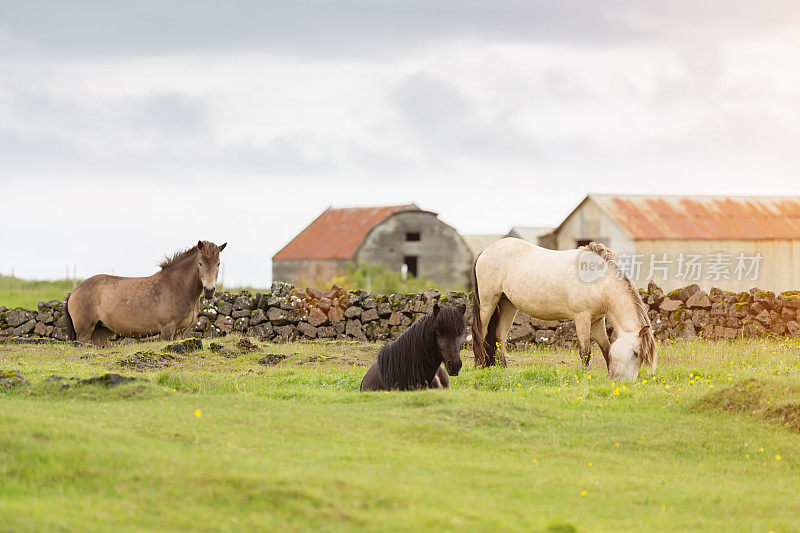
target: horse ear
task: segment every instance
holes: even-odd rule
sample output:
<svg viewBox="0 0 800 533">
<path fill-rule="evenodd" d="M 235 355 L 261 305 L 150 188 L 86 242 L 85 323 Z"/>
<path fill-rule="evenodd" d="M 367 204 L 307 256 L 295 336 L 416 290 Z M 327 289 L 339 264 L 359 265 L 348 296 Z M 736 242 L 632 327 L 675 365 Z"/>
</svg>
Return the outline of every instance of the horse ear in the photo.
<svg viewBox="0 0 800 533">
<path fill-rule="evenodd" d="M 201 240 L 199 240 L 197 244 L 197 248 L 201 250 L 203 249 L 203 241 Z"/>
<path fill-rule="evenodd" d="M 650 325 L 646 325 L 642 327 L 639 332 L 639 337 L 643 337 L 647 333 L 651 326 Z"/>
<path fill-rule="evenodd" d="M 436 316 L 438 313 L 440 309 L 440 307 L 438 303 L 435 303 L 433 309 L 433 316 Z"/>
<path fill-rule="evenodd" d="M 221 251 L 227 246 L 227 242 L 224 243 L 218 247 L 218 250 Z"/>
<path fill-rule="evenodd" d="M 457 308 L 463 316 L 464 313 L 465 315 L 466 309 L 466 304 L 462 303 L 457 306 Z"/>
</svg>

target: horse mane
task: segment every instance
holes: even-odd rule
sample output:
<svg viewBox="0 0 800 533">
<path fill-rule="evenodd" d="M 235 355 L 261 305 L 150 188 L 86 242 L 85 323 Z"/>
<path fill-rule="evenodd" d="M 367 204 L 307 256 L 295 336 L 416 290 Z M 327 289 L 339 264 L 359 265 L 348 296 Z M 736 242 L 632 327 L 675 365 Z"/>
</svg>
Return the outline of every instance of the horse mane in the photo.
<svg viewBox="0 0 800 533">
<path fill-rule="evenodd" d="M 167 255 L 158 265 L 162 270 L 174 265 L 184 260 L 193 255 L 198 251 L 198 247 L 196 245 L 188 249 L 178 251 L 171 255 Z"/>
<path fill-rule="evenodd" d="M 582 248 L 595 253 L 599 256 L 608 264 L 610 269 L 616 274 L 616 278 L 625 284 L 626 290 L 634 304 L 638 319 L 642 327 L 648 326 L 648 330 L 641 338 L 641 353 L 643 362 L 654 370 L 657 363 L 657 348 L 647 307 L 643 301 L 638 290 L 617 263 L 617 257 L 616 253 L 601 243 L 591 242 Z"/>
<path fill-rule="evenodd" d="M 382 347 L 377 354 L 377 365 L 382 380 L 386 389 L 397 388 L 403 390 L 426 386 L 433 378 L 439 366 L 441 356 L 436 339 L 436 325 L 443 336 L 457 336 L 463 334 L 464 328 L 463 314 L 453 306 L 442 306 L 436 315 L 428 315 L 409 327 L 393 342 Z M 434 372 L 429 376 L 423 375 L 432 368 Z"/>
</svg>

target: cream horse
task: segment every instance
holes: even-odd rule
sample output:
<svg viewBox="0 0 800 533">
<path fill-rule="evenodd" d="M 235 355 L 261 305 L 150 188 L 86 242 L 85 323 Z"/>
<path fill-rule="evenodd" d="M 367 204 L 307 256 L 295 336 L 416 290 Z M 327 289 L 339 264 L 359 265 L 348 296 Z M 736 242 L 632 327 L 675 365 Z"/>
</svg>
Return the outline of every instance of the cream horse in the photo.
<svg viewBox="0 0 800 533">
<path fill-rule="evenodd" d="M 488 246 L 477 258 L 473 267 L 473 347 L 476 365 L 487 366 L 495 364 L 495 343 L 499 342 L 501 363 L 506 364 L 506 341 L 517 310 L 541 320 L 572 319 L 575 324 L 581 357 L 587 366 L 591 356 L 591 339 L 598 341 L 611 377 L 636 381 L 642 362 L 654 370 L 657 360 L 656 345 L 646 307 L 633 284 L 620 270 L 613 252 L 601 244 L 593 243 L 575 250 L 559 251 L 548 250 L 516 238 L 504 238 Z M 606 331 L 605 317 L 611 322 L 617 335 L 616 341 L 610 343 Z"/>
</svg>

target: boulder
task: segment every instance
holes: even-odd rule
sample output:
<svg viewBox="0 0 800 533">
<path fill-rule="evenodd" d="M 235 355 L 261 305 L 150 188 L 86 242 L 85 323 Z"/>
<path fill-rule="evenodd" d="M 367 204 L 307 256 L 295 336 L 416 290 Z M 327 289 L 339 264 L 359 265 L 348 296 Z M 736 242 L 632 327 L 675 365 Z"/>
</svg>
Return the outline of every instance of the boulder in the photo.
<svg viewBox="0 0 800 533">
<path fill-rule="evenodd" d="M 312 339 L 317 337 L 317 327 L 305 322 L 300 322 L 297 326 L 297 331 L 304 336 Z"/>
<path fill-rule="evenodd" d="M 378 320 L 379 316 L 378 311 L 374 308 L 368 308 L 363 311 L 361 317 L 361 323 L 367 323 L 373 321 Z"/>
<path fill-rule="evenodd" d="M 309 311 L 307 321 L 309 324 L 315 327 L 324 325 L 328 325 L 328 317 L 325 311 L 320 308 L 314 307 Z"/>
<path fill-rule="evenodd" d="M 18 327 L 36 318 L 36 314 L 28 310 L 21 308 L 16 308 L 6 312 L 5 319 L 6 323 L 13 328 Z"/>
<path fill-rule="evenodd" d="M 258 325 L 267 322 L 267 316 L 261 308 L 257 308 L 250 313 L 249 325 L 253 326 Z"/>
<path fill-rule="evenodd" d="M 298 321 L 296 319 L 290 311 L 277 307 L 273 307 L 268 310 L 267 317 L 271 324 L 278 327 L 287 325 Z"/>
<path fill-rule="evenodd" d="M 707 294 L 703 291 L 696 291 L 686 299 L 686 307 L 692 309 L 697 308 L 701 308 L 706 309 L 711 308 L 712 304 Z"/>
<path fill-rule="evenodd" d="M 329 309 L 327 314 L 329 323 L 332 325 L 335 325 L 344 320 L 345 316 L 344 312 L 341 308 L 337 307 L 333 307 Z"/>
<path fill-rule="evenodd" d="M 198 351 L 203 349 L 203 345 L 201 340 L 196 338 L 188 338 L 183 341 L 174 343 L 166 346 L 164 350 L 168 352 L 178 354 L 180 355 L 193 352 Z"/>
<path fill-rule="evenodd" d="M 683 302 L 680 300 L 668 298 L 665 298 L 659 306 L 659 311 L 670 312 L 676 311 L 676 310 L 683 305 Z"/>
</svg>

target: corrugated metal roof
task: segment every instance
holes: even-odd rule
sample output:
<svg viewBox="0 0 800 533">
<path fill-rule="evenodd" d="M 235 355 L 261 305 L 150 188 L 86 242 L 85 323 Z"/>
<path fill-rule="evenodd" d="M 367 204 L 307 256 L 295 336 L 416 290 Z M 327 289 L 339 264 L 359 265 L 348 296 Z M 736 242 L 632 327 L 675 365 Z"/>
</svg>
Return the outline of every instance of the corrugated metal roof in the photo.
<svg viewBox="0 0 800 533">
<path fill-rule="evenodd" d="M 525 226 L 513 226 L 506 236 L 519 238 L 538 245 L 539 237 L 540 237 L 553 231 L 553 227 Z"/>
<path fill-rule="evenodd" d="M 470 234 L 461 236 L 474 256 L 476 256 L 488 246 L 504 237 L 502 234 Z"/>
<path fill-rule="evenodd" d="M 588 198 L 594 201 L 634 239 L 753 240 L 784 239 L 800 239 L 800 197 L 651 196 L 607 195 L 589 194 Z"/>
<path fill-rule="evenodd" d="M 273 260 L 322 259 L 351 259 L 363 240 L 372 228 L 393 214 L 402 211 L 419 209 L 415 204 L 397 206 L 338 208 L 328 208 L 284 247 L 273 256 Z"/>
</svg>

